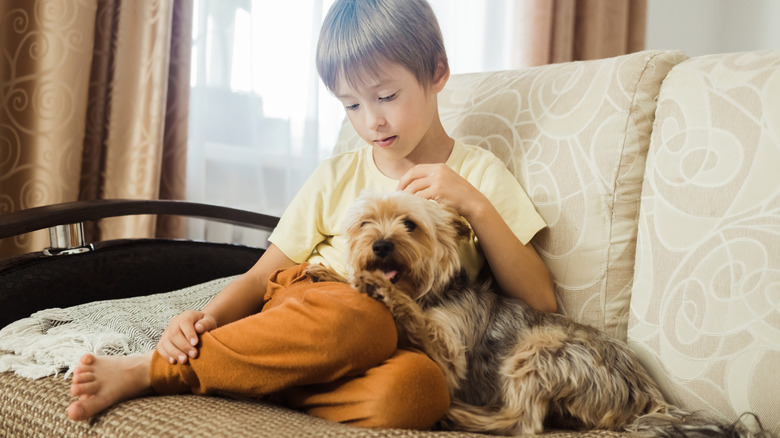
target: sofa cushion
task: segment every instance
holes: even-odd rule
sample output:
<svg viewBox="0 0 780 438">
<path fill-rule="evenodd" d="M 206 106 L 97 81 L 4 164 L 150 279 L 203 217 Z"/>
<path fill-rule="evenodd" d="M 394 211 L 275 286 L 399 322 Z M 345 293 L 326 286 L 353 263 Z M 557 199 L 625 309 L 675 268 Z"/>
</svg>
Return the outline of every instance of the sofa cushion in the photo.
<svg viewBox="0 0 780 438">
<path fill-rule="evenodd" d="M 553 273 L 560 308 L 565 314 L 625 339 L 633 268 L 639 199 L 646 155 L 655 109 L 655 99 L 662 80 L 671 67 L 686 57 L 678 52 L 650 51 L 602 60 L 557 64 L 521 70 L 453 75 L 439 97 L 440 116 L 450 135 L 466 143 L 486 147 L 503 160 L 525 188 L 549 226 L 532 242 Z M 346 120 L 335 151 L 343 151 L 363 144 Z"/>
<path fill-rule="evenodd" d="M 748 52 L 694 58 L 677 65 L 664 81 L 660 94 L 642 197 L 635 281 L 631 305 L 629 340 L 670 401 L 689 408 L 718 412 L 730 421 L 746 410 L 759 414 L 765 425 L 780 433 L 780 298 L 780 137 L 780 52 Z"/>
</svg>

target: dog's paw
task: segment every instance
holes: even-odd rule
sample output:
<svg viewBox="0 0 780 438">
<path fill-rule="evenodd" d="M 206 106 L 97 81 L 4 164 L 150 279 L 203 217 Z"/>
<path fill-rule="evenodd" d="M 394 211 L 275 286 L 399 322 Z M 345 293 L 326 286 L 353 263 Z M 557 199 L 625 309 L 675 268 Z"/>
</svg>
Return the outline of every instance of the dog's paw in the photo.
<svg viewBox="0 0 780 438">
<path fill-rule="evenodd" d="M 313 282 L 333 281 L 338 282 L 346 282 L 344 278 L 332 270 L 320 264 L 314 264 L 307 266 L 304 272 Z"/>
<path fill-rule="evenodd" d="M 393 286 L 382 273 L 378 271 L 373 271 L 369 272 L 365 271 L 357 274 L 353 286 L 361 292 L 381 302 L 387 303 L 389 288 Z"/>
</svg>

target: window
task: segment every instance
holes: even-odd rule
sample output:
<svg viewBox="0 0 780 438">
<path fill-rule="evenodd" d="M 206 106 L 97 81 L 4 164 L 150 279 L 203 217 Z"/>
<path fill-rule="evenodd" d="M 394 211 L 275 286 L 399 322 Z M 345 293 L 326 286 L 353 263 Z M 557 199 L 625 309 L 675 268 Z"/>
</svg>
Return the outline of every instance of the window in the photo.
<svg viewBox="0 0 780 438">
<path fill-rule="evenodd" d="M 271 1 L 267 0 L 195 0 L 193 35 L 187 194 L 189 200 L 246 209 L 279 216 L 321 159 L 330 156 L 344 113 L 342 106 L 321 84 L 313 61 L 321 22 L 334 0 Z M 501 0 L 430 0 L 441 24 L 453 73 L 504 69 L 509 67 L 508 34 L 511 30 L 512 3 Z M 189 224 L 189 238 L 229 241 L 255 245 L 265 245 L 266 233 L 192 219 Z"/>
</svg>

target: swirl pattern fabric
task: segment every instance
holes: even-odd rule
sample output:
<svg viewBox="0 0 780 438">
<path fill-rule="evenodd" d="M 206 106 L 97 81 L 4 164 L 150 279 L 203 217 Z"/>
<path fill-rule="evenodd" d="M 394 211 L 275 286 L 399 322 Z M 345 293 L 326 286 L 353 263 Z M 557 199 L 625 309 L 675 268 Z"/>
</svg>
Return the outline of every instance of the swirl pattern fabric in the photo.
<svg viewBox="0 0 780 438">
<path fill-rule="evenodd" d="M 4 103 L 0 108 L 0 214 L 46 205 L 81 200 L 122 198 L 133 199 L 184 199 L 185 191 L 189 95 L 192 2 L 184 0 L 132 1 L 2 0 L 0 4 L 0 91 Z M 156 220 L 154 216 L 141 215 L 107 219 L 86 225 L 87 240 L 96 241 L 130 237 L 181 236 L 183 223 L 179 218 Z M 0 240 L 0 257 L 38 251 L 48 246 L 48 231 L 42 230 Z"/>
<path fill-rule="evenodd" d="M 501 158 L 522 184 L 549 226 L 534 238 L 533 243 L 553 274 L 559 306 L 567 315 L 625 340 L 633 273 L 639 198 L 656 105 L 655 100 L 662 80 L 674 65 L 685 59 L 685 55 L 671 51 L 647 51 L 603 60 L 566 63 L 512 71 L 454 75 L 439 96 L 440 115 L 449 134 L 465 143 L 485 147 Z M 350 150 L 363 142 L 345 120 L 336 151 Z"/>
<path fill-rule="evenodd" d="M 641 203 L 638 250 L 628 339 L 671 401 L 691 408 L 717 412 L 730 421 L 745 410 L 758 414 L 766 427 L 780 434 L 780 250 L 780 52 L 751 52 L 700 57 L 683 62 L 670 72 L 661 89 Z"/>
</svg>

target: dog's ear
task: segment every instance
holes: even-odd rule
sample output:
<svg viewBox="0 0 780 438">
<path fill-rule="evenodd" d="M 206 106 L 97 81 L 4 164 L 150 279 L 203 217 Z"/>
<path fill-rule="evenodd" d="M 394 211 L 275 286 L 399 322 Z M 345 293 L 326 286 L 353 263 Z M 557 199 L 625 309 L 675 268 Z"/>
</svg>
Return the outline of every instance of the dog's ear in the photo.
<svg viewBox="0 0 780 438">
<path fill-rule="evenodd" d="M 457 237 L 460 239 L 468 238 L 471 234 L 471 230 L 465 219 L 464 219 L 458 215 L 454 215 L 452 221 L 452 225 Z"/>
<path fill-rule="evenodd" d="M 342 232 L 349 233 L 356 228 L 358 228 L 367 203 L 369 203 L 373 193 L 363 190 L 360 195 L 352 205 L 350 205 L 342 218 L 340 225 Z"/>
<path fill-rule="evenodd" d="M 455 207 L 447 204 L 436 204 L 441 208 L 439 215 L 439 224 L 443 224 L 447 227 L 450 227 L 454 232 L 456 239 L 465 239 L 471 236 L 471 228 L 465 219 L 460 215 Z"/>
</svg>

